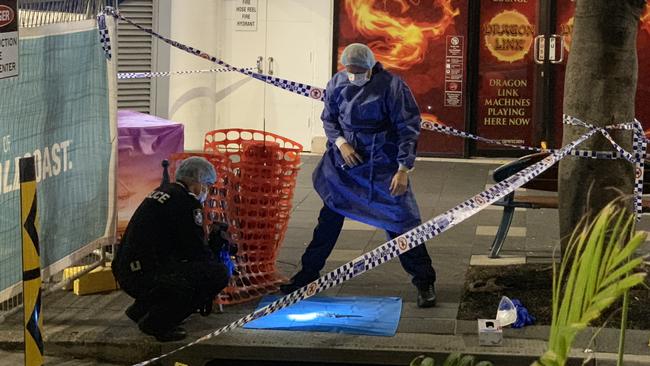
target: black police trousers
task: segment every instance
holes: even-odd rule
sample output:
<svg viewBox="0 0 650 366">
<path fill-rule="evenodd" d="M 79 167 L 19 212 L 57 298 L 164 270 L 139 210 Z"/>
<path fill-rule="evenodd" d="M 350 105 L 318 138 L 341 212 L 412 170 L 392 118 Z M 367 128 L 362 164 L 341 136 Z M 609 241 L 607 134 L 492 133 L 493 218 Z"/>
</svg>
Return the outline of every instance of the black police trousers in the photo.
<svg viewBox="0 0 650 366">
<path fill-rule="evenodd" d="M 140 322 L 140 326 L 156 332 L 165 332 L 177 326 L 199 308 L 216 297 L 216 296 L 228 284 L 228 276 L 225 266 L 218 262 L 188 261 L 175 263 L 171 269 L 159 270 L 152 274 L 137 272 L 133 272 L 118 279 L 120 286 L 127 294 L 135 299 L 134 307 L 137 313 L 144 315 Z"/>
</svg>

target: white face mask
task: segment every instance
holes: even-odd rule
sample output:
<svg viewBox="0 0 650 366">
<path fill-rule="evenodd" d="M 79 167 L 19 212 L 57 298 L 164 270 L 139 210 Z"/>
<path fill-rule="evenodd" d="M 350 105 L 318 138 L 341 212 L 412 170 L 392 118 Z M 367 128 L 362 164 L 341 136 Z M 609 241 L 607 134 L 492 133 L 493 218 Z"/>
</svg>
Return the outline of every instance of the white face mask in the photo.
<svg viewBox="0 0 650 366">
<path fill-rule="evenodd" d="M 201 204 L 205 203 L 205 202 L 207 199 L 208 194 L 208 190 L 203 190 L 203 186 L 202 186 L 200 194 L 197 197 L 197 198 Z"/>
<path fill-rule="evenodd" d="M 369 72 L 366 72 L 357 74 L 348 72 L 348 80 L 354 85 L 358 86 L 362 86 L 369 82 L 370 78 Z"/>
</svg>

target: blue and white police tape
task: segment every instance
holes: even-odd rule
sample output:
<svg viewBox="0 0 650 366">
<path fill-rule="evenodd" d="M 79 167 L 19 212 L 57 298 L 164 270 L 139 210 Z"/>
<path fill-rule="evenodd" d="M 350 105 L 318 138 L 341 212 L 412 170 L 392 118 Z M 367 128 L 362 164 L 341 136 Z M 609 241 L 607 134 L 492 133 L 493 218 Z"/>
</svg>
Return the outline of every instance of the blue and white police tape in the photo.
<svg viewBox="0 0 650 366">
<path fill-rule="evenodd" d="M 110 60 L 112 59 L 112 55 L 108 28 L 106 22 L 106 18 L 104 14 L 100 13 L 97 17 L 98 29 L 100 40 L 106 59 Z"/>
<path fill-rule="evenodd" d="M 635 165 L 635 176 L 633 208 L 637 215 L 637 220 L 641 218 L 642 210 L 643 178 L 644 172 L 644 161 L 646 157 L 647 145 L 647 140 L 644 135 L 641 123 L 637 119 L 633 122 L 610 125 L 601 128 L 584 122 L 574 117 L 563 115 L 563 122 L 564 124 L 584 127 L 588 129 L 600 132 L 614 147 L 615 151 L 601 151 L 573 150 L 568 153 L 572 156 L 600 159 L 618 159 L 623 158 Z M 557 149 L 542 149 L 534 147 L 504 143 L 500 141 L 485 138 L 462 131 L 434 122 L 423 120 L 421 124 L 422 129 L 434 131 L 465 138 L 468 138 L 487 143 L 519 148 L 523 150 L 554 153 Z M 607 130 L 612 130 L 614 129 L 633 130 L 633 153 L 628 152 L 615 142 Z"/>
<path fill-rule="evenodd" d="M 202 51 L 167 38 L 142 26 L 123 16 L 113 8 L 107 7 L 104 12 L 98 16 L 98 22 L 100 30 L 100 38 L 108 58 L 110 58 L 110 40 L 107 33 L 101 29 L 105 29 L 105 20 L 103 17 L 107 14 L 124 21 L 149 34 L 164 41 L 172 46 L 197 56 L 201 57 L 219 65 L 225 66 L 229 70 L 238 72 L 257 79 L 291 92 L 323 101 L 325 90 L 317 87 L 284 79 L 273 77 L 272 76 L 253 72 L 249 69 L 235 67 Z M 444 133 L 460 137 L 473 139 L 482 142 L 492 144 L 497 144 L 524 150 L 537 152 L 546 151 L 553 152 L 553 150 L 507 143 L 498 140 L 488 139 L 433 122 L 422 120 L 422 127 L 430 130 Z M 595 151 L 575 150 L 570 152 L 571 156 L 575 156 L 599 159 L 616 159 L 624 157 L 629 159 L 624 150 L 615 152 L 607 151 Z M 570 123 L 573 117 L 565 117 L 565 124 L 567 119 Z M 619 128 L 615 125 L 607 128 Z M 602 133 L 607 136 L 606 131 Z"/>
<path fill-rule="evenodd" d="M 633 149 L 635 153 L 634 159 L 636 159 L 635 168 L 635 175 L 636 179 L 635 183 L 634 192 L 635 205 L 637 209 L 637 219 L 640 219 L 640 215 L 642 211 L 642 200 L 644 177 L 644 168 L 647 151 L 647 146 L 648 140 L 646 139 L 642 124 L 637 120 L 635 119 L 635 125 L 633 141 Z"/>
<path fill-rule="evenodd" d="M 643 160 L 645 156 L 647 141 L 640 126 L 636 126 L 636 122 L 609 126 L 598 129 L 613 145 L 617 152 L 607 152 L 576 150 L 568 153 L 575 156 L 603 159 L 611 159 L 624 158 L 635 164 L 635 210 L 639 219 L 641 211 L 643 176 Z M 122 20 L 151 35 L 177 48 L 225 67 L 229 70 L 236 71 L 288 91 L 322 101 L 324 97 L 325 90 L 313 86 L 254 72 L 248 69 L 234 67 L 224 61 L 199 50 L 185 45 L 167 38 L 142 26 L 123 16 L 113 8 L 107 7 L 98 17 L 98 25 L 102 44 L 108 58 L 110 59 L 110 52 L 111 48 L 105 21 L 106 14 Z M 447 133 L 461 137 L 474 139 L 481 142 L 506 146 L 531 151 L 554 151 L 538 148 L 506 143 L 477 136 L 429 121 L 422 121 L 422 128 Z M 635 152 L 630 153 L 621 148 L 610 136 L 606 129 L 622 129 L 634 129 Z M 563 123 L 590 128 L 595 127 L 569 116 L 564 115 Z"/>
<path fill-rule="evenodd" d="M 581 137 L 561 149 L 554 152 L 546 158 L 467 200 L 447 211 L 395 238 L 341 266 L 303 287 L 246 316 L 196 340 L 186 345 L 155 358 L 136 364 L 136 366 L 144 366 L 199 343 L 210 339 L 262 317 L 289 306 L 364 273 L 422 244 L 443 232 L 459 224 L 531 180 L 549 168 L 564 157 L 578 145 L 596 133 L 598 129 L 591 129 Z"/>
<path fill-rule="evenodd" d="M 642 212 L 643 177 L 644 173 L 644 161 L 646 157 L 646 151 L 647 143 L 641 123 L 635 119 L 634 122 L 611 125 L 603 128 L 598 128 L 591 124 L 586 123 L 574 117 L 563 115 L 563 122 L 569 125 L 580 126 L 591 130 L 596 129 L 610 142 L 619 155 L 635 165 L 634 203 L 633 203 L 635 212 L 637 213 L 637 220 L 640 220 Z M 627 130 L 633 130 L 633 142 L 632 140 L 633 153 L 629 153 L 614 140 L 609 133 L 607 129 L 612 130 L 618 129 Z"/>
<path fill-rule="evenodd" d="M 311 85 L 296 82 L 258 73 L 254 73 L 249 69 L 239 68 L 229 64 L 222 60 L 208 54 L 200 50 L 183 44 L 165 37 L 151 30 L 146 28 L 123 16 L 115 9 L 111 7 L 106 7 L 103 12 L 98 15 L 98 24 L 105 24 L 105 16 L 109 15 L 128 23 L 174 47 L 189 53 L 203 58 L 213 63 L 254 78 L 297 94 L 309 97 L 318 100 L 323 100 L 325 90 Z M 106 57 L 110 60 L 110 39 L 107 32 L 103 32 L 100 25 L 100 40 L 106 53 Z"/>
<path fill-rule="evenodd" d="M 582 127 L 589 129 L 598 129 L 601 134 L 610 142 L 619 155 L 621 157 L 627 160 L 632 163 L 636 163 L 634 159 L 633 154 L 628 152 L 615 142 L 607 130 L 609 129 L 613 129 L 634 130 L 636 121 L 631 123 L 623 124 L 619 124 L 607 126 L 602 128 L 598 128 L 593 125 L 589 124 L 578 119 L 564 114 L 563 117 L 563 123 L 567 125 Z"/>
<path fill-rule="evenodd" d="M 234 70 L 226 68 L 219 68 L 215 69 L 193 70 L 176 71 L 158 72 L 137 72 L 117 73 L 117 79 L 135 79 L 148 78 L 165 77 L 175 75 L 182 75 L 202 73 L 207 73 L 234 72 Z M 254 68 L 247 68 L 244 70 L 251 70 Z"/>
<path fill-rule="evenodd" d="M 484 143 L 493 144 L 510 147 L 533 152 L 554 152 L 556 149 L 545 149 L 538 147 L 527 146 L 507 143 L 499 140 L 490 139 L 476 135 L 447 126 L 437 122 L 426 120 L 422 120 L 421 125 L 422 128 L 427 130 L 446 134 L 458 137 L 470 139 Z M 625 158 L 624 154 L 617 151 L 601 151 L 579 150 L 577 149 L 570 152 L 569 155 L 573 156 L 596 159 L 616 159 Z M 607 128 L 617 129 L 619 125 L 613 125 Z"/>
<path fill-rule="evenodd" d="M 586 123 L 574 117 L 563 115 L 563 122 L 569 125 L 580 126 L 591 130 L 596 129 L 609 141 L 617 152 L 628 161 L 635 165 L 634 203 L 633 203 L 635 212 L 637 213 L 637 220 L 640 220 L 642 211 L 643 178 L 644 174 L 644 161 L 646 157 L 647 143 L 641 123 L 635 119 L 634 122 L 611 125 L 604 128 L 598 128 L 591 124 Z M 633 142 L 632 140 L 633 153 L 629 153 L 623 148 L 612 138 L 607 129 L 612 129 L 633 130 Z"/>
</svg>

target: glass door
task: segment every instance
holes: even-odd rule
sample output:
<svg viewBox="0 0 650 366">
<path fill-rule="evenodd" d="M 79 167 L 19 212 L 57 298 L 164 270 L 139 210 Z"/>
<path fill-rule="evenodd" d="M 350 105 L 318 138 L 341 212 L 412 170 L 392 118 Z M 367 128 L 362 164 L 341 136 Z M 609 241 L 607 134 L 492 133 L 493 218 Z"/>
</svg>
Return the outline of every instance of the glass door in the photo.
<svg viewBox="0 0 650 366">
<path fill-rule="evenodd" d="M 543 82 L 540 78 L 545 77 L 542 66 L 536 63 L 536 54 L 540 55 L 537 47 L 544 47 L 544 42 L 536 41 L 540 20 L 539 1 L 507 2 L 495 0 L 483 0 L 480 5 L 478 40 L 478 59 L 474 121 L 474 130 L 480 136 L 513 144 L 532 145 L 538 144 L 542 138 L 540 125 L 543 125 L 543 117 L 537 110 L 536 99 L 539 99 L 538 83 Z M 480 143 L 473 145 L 473 154 L 486 156 L 497 155 L 510 155 L 514 149 Z"/>
</svg>

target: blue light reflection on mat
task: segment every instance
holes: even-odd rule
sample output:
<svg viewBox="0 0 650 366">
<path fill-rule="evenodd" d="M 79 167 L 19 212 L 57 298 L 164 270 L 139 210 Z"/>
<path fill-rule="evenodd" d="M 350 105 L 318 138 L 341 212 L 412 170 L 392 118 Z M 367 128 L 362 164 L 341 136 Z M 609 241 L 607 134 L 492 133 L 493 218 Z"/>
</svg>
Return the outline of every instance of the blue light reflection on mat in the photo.
<svg viewBox="0 0 650 366">
<path fill-rule="evenodd" d="M 335 332 L 353 334 L 383 336 L 394 336 L 398 326 L 401 312 L 402 300 L 398 297 L 312 297 L 286 308 L 246 324 L 243 328 L 252 329 L 264 329 L 302 331 Z M 258 309 L 265 306 L 278 299 L 278 296 L 266 296 L 260 302 Z"/>
</svg>

